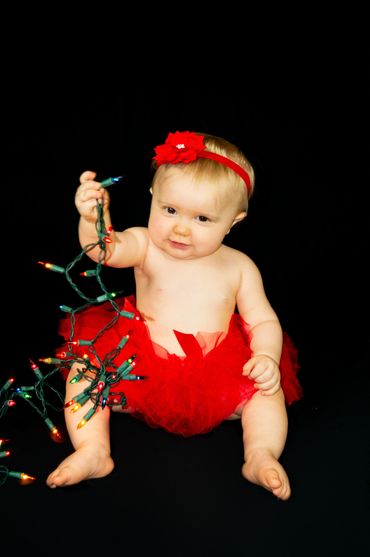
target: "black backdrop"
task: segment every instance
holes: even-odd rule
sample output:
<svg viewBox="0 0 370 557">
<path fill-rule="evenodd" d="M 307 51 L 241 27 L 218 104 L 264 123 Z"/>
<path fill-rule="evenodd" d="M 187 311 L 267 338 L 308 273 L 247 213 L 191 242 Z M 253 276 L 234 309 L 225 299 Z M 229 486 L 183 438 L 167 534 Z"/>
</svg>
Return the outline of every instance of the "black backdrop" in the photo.
<svg viewBox="0 0 370 557">
<path fill-rule="evenodd" d="M 31 351 L 40 336 L 54 335 L 50 320 L 58 318 L 52 309 L 61 302 L 63 281 L 39 269 L 37 260 L 48 260 L 64 265 L 79 253 L 76 230 L 78 219 L 73 200 L 80 173 L 86 169 L 96 170 L 99 179 L 124 173 L 125 181 L 111 189 L 113 220 L 116 228 L 146 224 L 150 200 L 148 189 L 151 176 L 149 168 L 154 146 L 164 141 L 168 131 L 192 129 L 223 136 L 238 144 L 252 161 L 256 172 L 256 188 L 247 220 L 225 239 L 229 244 L 249 254 L 260 267 L 268 294 L 285 327 L 294 337 L 300 348 L 312 352 L 336 346 L 342 351 L 350 350 L 349 341 L 362 342 L 369 338 L 364 305 L 367 279 L 364 263 L 367 245 L 366 203 L 368 172 L 366 165 L 366 109 L 363 90 L 351 83 L 352 95 L 335 76 L 329 75 L 313 82 L 307 76 L 270 84 L 267 79 L 256 84 L 250 93 L 238 89 L 169 87 L 148 91 L 145 87 L 123 92 L 58 92 L 51 86 L 23 95 L 16 92 L 4 113 L 6 128 L 4 188 L 5 196 L 4 259 L 12 276 L 12 287 L 3 300 L 9 308 L 10 318 L 17 321 L 25 300 L 32 300 L 32 311 L 21 316 L 27 333 L 23 341 Z M 118 284 L 130 290 L 133 286 L 131 273 L 124 273 Z"/>
<path fill-rule="evenodd" d="M 292 479 L 293 497 L 286 503 L 276 502 L 266 491 L 245 483 L 240 475 L 241 457 L 240 423 L 225 423 L 207 436 L 184 440 L 122 416 L 112 418 L 112 445 L 117 466 L 111 476 L 62 490 L 50 490 L 43 484 L 48 473 L 70 450 L 69 444 L 53 445 L 40 419 L 20 403 L 0 420 L 0 436 L 10 437 L 15 453 L 4 464 L 37 475 L 35 484 L 22 487 L 10 478 L 0 489 L 6 511 L 4 547 L 13 545 L 20 518 L 28 544 L 42 555 L 51 549 L 91 551 L 105 544 L 113 550 L 135 550 L 140 556 L 149 550 L 156 555 L 267 555 L 274 546 L 275 555 L 317 554 L 334 555 L 365 555 L 367 544 L 363 526 L 368 522 L 368 406 L 369 370 L 366 358 L 369 347 L 366 264 L 368 249 L 366 202 L 369 179 L 366 158 L 367 116 L 366 95 L 360 79 L 343 80 L 343 74 L 317 58 L 300 66 L 266 68 L 246 87 L 211 82 L 194 87 L 163 81 L 147 86 L 80 87 L 47 82 L 43 87 L 7 90 L 3 108 L 4 162 L 3 172 L 3 314 L 1 383 L 14 374 L 23 385 L 32 383 L 28 360 L 50 355 L 57 342 L 58 304 L 74 302 L 63 276 L 45 271 L 36 262 L 41 259 L 64 266 L 80 252 L 77 236 L 78 217 L 73 199 L 81 171 L 94 169 L 100 178 L 124 174 L 126 181 L 111 188 L 114 228 L 145 224 L 149 208 L 150 162 L 154 146 L 162 142 L 170 130 L 197 130 L 220 135 L 242 147 L 256 170 L 256 190 L 247 220 L 226 237 L 229 244 L 249 254 L 259 266 L 271 302 L 300 351 L 300 377 L 306 396 L 290 410 L 290 433 L 283 461 Z M 106 270 L 106 283 L 131 293 L 133 286 L 131 271 Z M 52 417 L 63 429 L 61 413 Z"/>
</svg>

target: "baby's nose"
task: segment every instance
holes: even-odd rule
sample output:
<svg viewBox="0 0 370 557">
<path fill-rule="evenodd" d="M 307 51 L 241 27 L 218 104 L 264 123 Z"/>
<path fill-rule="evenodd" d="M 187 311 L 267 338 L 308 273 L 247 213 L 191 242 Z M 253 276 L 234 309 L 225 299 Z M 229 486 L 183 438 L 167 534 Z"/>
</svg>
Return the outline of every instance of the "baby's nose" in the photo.
<svg viewBox="0 0 370 557">
<path fill-rule="evenodd" d="M 186 236 L 190 235 L 190 227 L 185 224 L 187 223 L 181 222 L 180 222 L 175 225 L 174 230 L 175 233 L 182 236 Z"/>
</svg>

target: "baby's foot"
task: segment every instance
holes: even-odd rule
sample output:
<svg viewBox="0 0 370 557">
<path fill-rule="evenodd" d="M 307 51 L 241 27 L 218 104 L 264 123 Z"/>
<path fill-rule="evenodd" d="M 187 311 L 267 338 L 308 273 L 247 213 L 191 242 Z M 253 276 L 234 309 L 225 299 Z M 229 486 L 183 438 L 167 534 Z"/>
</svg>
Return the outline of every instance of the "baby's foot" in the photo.
<svg viewBox="0 0 370 557">
<path fill-rule="evenodd" d="M 47 485 L 52 488 L 71 485 L 78 483 L 84 480 L 104 477 L 110 473 L 114 467 L 114 463 L 108 452 L 104 448 L 93 446 L 82 446 L 60 463 L 60 464 L 48 477 L 46 481 Z"/>
<path fill-rule="evenodd" d="M 242 473 L 245 478 L 252 482 L 265 488 L 273 493 L 278 499 L 286 500 L 290 497 L 291 493 L 290 485 L 288 477 L 284 469 L 275 457 L 267 450 L 263 449 L 260 449 L 255 451 L 250 452 L 247 459 L 242 468 Z"/>
</svg>

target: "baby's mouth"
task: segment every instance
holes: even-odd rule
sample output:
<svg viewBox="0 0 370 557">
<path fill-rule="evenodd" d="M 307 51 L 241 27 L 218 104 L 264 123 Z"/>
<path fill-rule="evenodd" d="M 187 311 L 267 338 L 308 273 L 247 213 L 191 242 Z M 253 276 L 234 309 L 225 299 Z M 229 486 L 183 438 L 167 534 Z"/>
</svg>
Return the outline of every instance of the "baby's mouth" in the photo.
<svg viewBox="0 0 370 557">
<path fill-rule="evenodd" d="M 170 240 L 170 244 L 174 247 L 180 249 L 184 249 L 188 247 L 189 247 L 190 244 L 187 244 Z"/>
</svg>

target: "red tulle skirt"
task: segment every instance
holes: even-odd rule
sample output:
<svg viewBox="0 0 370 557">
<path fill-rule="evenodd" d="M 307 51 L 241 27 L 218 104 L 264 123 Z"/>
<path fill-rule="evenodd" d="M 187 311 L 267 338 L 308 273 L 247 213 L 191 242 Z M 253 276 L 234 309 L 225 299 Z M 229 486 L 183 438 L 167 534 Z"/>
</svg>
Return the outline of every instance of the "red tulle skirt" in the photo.
<svg viewBox="0 0 370 557">
<path fill-rule="evenodd" d="M 127 410 L 153 427 L 161 427 L 169 431 L 186 437 L 208 432 L 232 415 L 241 404 L 251 398 L 257 390 L 253 385 L 253 381 L 242 375 L 242 368 L 251 356 L 246 324 L 238 314 L 232 315 L 227 333 L 200 333 L 196 336 L 173 331 L 186 356 L 182 357 L 172 354 L 152 341 L 147 327 L 135 306 L 135 297 L 115 300 L 121 309 L 135 314 L 136 318 L 132 319 L 121 317 L 94 342 L 94 349 L 101 359 L 116 349 L 117 345 L 126 334 L 130 334 L 129 340 L 113 361 L 117 366 L 135 354 L 135 367 L 133 373 L 147 379 L 134 381 L 122 380 L 112 387 L 113 397 L 120 393 L 125 394 Z M 118 314 L 108 301 L 75 314 L 72 339 L 70 317 L 61 320 L 59 331 L 66 341 L 83 339 L 91 340 Z M 290 338 L 285 333 L 280 364 L 281 382 L 287 404 L 297 401 L 303 395 L 297 376 L 298 367 L 297 352 Z M 80 357 L 90 352 L 87 346 L 73 346 L 73 353 Z M 62 347 L 72 351 L 70 342 Z M 98 362 L 89 354 L 95 366 Z"/>
</svg>

